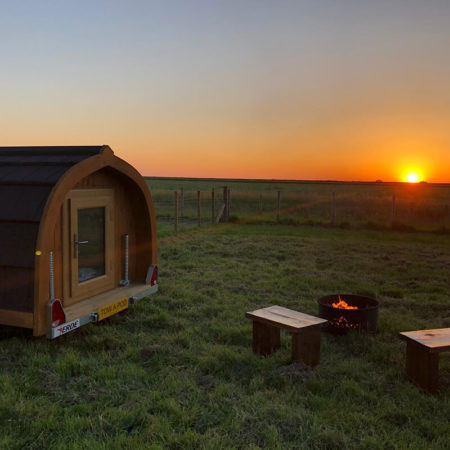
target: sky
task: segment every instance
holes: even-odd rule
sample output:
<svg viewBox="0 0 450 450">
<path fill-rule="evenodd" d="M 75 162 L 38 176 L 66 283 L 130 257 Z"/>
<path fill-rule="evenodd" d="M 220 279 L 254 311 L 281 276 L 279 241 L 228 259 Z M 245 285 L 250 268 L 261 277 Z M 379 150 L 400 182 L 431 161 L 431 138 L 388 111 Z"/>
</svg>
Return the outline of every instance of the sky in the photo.
<svg viewBox="0 0 450 450">
<path fill-rule="evenodd" d="M 262 0 L 192 1 L 0 0 L 0 146 L 27 145 L 110 145 L 117 155 L 134 165 L 143 175 L 197 177 L 403 181 L 407 173 L 416 171 L 422 181 L 450 183 L 450 0 L 348 0 L 274 1 Z"/>
</svg>

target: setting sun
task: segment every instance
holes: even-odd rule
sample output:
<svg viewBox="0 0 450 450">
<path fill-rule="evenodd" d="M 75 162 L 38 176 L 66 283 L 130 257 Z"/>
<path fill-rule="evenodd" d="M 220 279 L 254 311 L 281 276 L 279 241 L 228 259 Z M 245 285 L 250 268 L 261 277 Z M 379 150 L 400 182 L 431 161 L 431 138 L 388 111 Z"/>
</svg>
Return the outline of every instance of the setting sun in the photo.
<svg viewBox="0 0 450 450">
<path fill-rule="evenodd" d="M 406 177 L 406 181 L 410 183 L 415 183 L 419 182 L 419 177 L 417 173 L 408 173 Z"/>
</svg>

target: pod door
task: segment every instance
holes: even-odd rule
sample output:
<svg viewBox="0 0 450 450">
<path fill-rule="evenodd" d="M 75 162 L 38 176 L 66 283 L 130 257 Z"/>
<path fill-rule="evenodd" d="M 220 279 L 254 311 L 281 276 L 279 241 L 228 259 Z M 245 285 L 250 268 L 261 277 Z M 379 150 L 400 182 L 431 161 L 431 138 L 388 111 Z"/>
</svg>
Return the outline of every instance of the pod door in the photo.
<svg viewBox="0 0 450 450">
<path fill-rule="evenodd" d="M 68 264 L 68 272 L 65 280 L 71 289 L 65 289 L 64 304 L 69 305 L 114 288 L 114 191 L 110 189 L 85 189 L 71 191 L 67 198 L 66 229 L 68 229 L 65 250 L 70 255 L 66 260 Z"/>
</svg>

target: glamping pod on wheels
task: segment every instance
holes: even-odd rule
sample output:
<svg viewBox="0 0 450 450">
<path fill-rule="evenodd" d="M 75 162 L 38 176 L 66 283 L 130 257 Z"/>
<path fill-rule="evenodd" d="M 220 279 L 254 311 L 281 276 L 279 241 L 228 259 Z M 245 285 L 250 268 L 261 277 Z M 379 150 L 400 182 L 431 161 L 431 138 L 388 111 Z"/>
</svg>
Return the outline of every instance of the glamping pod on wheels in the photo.
<svg viewBox="0 0 450 450">
<path fill-rule="evenodd" d="M 50 338 L 57 337 L 90 322 L 96 322 L 124 309 L 139 299 L 157 291 L 158 285 L 156 222 L 150 191 L 141 175 L 130 165 L 114 155 L 110 146 L 54 147 L 0 147 L 0 324 L 32 329 L 35 336 L 46 335 Z"/>
</svg>

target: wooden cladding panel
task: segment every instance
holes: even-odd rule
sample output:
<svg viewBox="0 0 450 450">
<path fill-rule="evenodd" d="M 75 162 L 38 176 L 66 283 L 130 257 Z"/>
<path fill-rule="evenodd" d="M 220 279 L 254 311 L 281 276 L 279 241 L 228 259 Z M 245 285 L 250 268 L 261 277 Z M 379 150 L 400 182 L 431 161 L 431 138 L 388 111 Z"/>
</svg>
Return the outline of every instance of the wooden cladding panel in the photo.
<svg viewBox="0 0 450 450">
<path fill-rule="evenodd" d="M 134 195 L 131 198 L 131 205 L 134 212 L 134 227 L 135 233 L 133 237 L 135 244 L 133 247 L 133 273 L 136 280 L 144 282 L 146 276 L 147 270 L 152 263 L 152 246 L 152 242 L 148 236 L 151 226 L 150 219 L 146 212 L 145 201 L 140 191 L 135 191 Z"/>
<path fill-rule="evenodd" d="M 27 312 L 9 311 L 11 310 L 0 309 L 0 314 L 1 324 L 9 326 L 27 328 L 33 328 L 33 314 Z"/>
<path fill-rule="evenodd" d="M 27 268 L 7 267 L 0 266 L 0 310 L 4 309 L 21 312 L 33 312 L 32 305 L 29 300 L 33 293 L 34 274 L 32 269 Z M 0 315 L 0 323 L 4 323 L 2 318 Z"/>
</svg>

